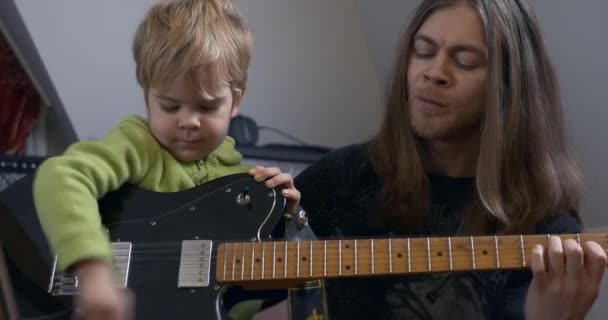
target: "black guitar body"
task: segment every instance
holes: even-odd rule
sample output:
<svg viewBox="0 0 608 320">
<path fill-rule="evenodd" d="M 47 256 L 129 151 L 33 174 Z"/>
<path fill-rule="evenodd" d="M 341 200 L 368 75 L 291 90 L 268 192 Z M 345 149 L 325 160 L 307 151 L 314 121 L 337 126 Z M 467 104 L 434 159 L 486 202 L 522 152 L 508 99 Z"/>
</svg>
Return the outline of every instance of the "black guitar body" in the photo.
<svg viewBox="0 0 608 320">
<path fill-rule="evenodd" d="M 215 258 L 217 245 L 221 242 L 244 241 L 260 241 L 282 236 L 285 228 L 280 223 L 286 204 L 278 189 L 270 189 L 255 181 L 247 174 L 237 174 L 219 178 L 194 188 L 175 193 L 161 193 L 148 191 L 129 185 L 109 194 L 99 201 L 103 224 L 107 227 L 111 241 L 117 243 L 130 243 L 130 254 L 126 257 L 128 266 L 127 287 L 136 294 L 136 319 L 226 319 L 226 307 L 236 302 L 222 299 L 229 296 L 230 287 L 215 282 L 216 263 Z M 41 231 L 31 199 L 31 177 L 27 176 L 0 194 L 3 211 L 2 215 L 12 215 L 16 226 L 12 241 L 28 243 L 28 249 L 35 252 L 29 256 L 13 259 L 15 265 L 27 279 L 41 287 L 46 274 L 47 283 L 53 273 L 53 260 Z M 210 252 L 201 255 L 200 260 L 191 267 L 207 266 L 200 278 L 200 285 L 179 286 L 178 275 L 187 263 L 182 260 L 182 240 L 211 240 Z M 51 302 L 46 310 L 61 310 L 60 305 L 68 310 L 71 305 Z M 49 301 L 58 298 L 49 293 Z M 67 319 L 71 316 L 67 312 L 62 315 Z M 25 240 L 20 239 L 23 234 L 30 238 Z M 38 261 L 39 265 L 29 265 L 33 261 Z M 231 300 L 236 298 L 239 294 L 232 294 Z M 23 317 L 28 310 L 21 311 Z M 27 266 L 22 265 L 27 260 Z"/>
</svg>

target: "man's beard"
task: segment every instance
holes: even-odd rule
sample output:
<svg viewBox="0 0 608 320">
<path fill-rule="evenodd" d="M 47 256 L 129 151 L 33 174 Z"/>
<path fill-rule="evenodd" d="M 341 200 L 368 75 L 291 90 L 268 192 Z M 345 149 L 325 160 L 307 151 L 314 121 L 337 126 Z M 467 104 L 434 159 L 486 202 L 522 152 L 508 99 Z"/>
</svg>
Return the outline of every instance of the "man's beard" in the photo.
<svg viewBox="0 0 608 320">
<path fill-rule="evenodd" d="M 448 114 L 438 115 L 426 114 L 418 108 L 410 104 L 409 109 L 409 118 L 414 135 L 426 140 L 433 140 L 450 138 L 472 130 L 477 130 L 480 128 L 481 116 L 480 114 L 465 114 L 461 116 L 456 116 L 453 114 Z"/>
</svg>

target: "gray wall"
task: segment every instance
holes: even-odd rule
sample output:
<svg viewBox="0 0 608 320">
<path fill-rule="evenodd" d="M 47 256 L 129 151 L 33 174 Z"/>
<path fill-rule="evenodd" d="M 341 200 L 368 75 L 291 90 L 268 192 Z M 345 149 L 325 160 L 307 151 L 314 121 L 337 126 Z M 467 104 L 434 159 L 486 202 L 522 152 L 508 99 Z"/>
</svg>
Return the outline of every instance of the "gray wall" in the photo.
<svg viewBox="0 0 608 320">
<path fill-rule="evenodd" d="M 560 76 L 568 123 L 571 130 L 573 140 L 584 170 L 587 184 L 587 198 L 583 207 L 583 218 L 588 230 L 608 231 L 608 216 L 606 212 L 606 195 L 608 191 L 608 171 L 606 167 L 608 160 L 608 151 L 605 147 L 606 121 L 608 114 L 608 90 L 606 90 L 606 78 L 608 74 L 608 40 L 608 2 L 603 0 L 585 0 L 581 1 L 559 0 L 536 0 L 534 3 L 546 35 L 546 41 Z M 608 279 L 604 279 L 601 294 L 588 319 L 593 320 L 605 319 L 608 312 Z"/>
</svg>

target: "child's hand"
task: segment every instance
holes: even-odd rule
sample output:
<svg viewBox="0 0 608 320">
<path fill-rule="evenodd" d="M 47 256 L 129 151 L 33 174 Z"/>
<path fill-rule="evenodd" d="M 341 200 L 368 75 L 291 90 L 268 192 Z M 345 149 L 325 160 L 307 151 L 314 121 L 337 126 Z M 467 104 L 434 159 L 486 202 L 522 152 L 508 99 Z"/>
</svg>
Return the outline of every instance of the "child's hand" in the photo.
<svg viewBox="0 0 608 320">
<path fill-rule="evenodd" d="M 265 185 L 270 188 L 273 188 L 282 185 L 283 187 L 282 194 L 288 201 L 288 207 L 289 213 L 293 213 L 298 206 L 300 199 L 300 192 L 295 188 L 292 176 L 283 172 L 277 167 L 272 167 L 266 168 L 261 166 L 257 166 L 249 170 L 249 174 L 253 176 L 256 181 L 265 181 Z"/>
<path fill-rule="evenodd" d="M 77 264 L 74 269 L 79 279 L 80 293 L 76 298 L 76 306 L 77 310 L 75 318 L 89 320 L 121 320 L 134 319 L 134 300 L 131 294 L 126 290 L 119 288 L 115 285 L 110 263 L 102 261 L 86 261 Z"/>
</svg>

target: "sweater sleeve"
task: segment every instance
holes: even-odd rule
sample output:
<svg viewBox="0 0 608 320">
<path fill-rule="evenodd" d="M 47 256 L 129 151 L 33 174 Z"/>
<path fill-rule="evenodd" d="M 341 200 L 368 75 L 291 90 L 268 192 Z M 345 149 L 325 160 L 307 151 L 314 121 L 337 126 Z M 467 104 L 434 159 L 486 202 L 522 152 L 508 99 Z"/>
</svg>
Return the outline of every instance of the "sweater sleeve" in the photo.
<svg viewBox="0 0 608 320">
<path fill-rule="evenodd" d="M 495 300 L 498 302 L 492 313 L 492 319 L 525 319 L 524 311 L 528 288 L 533 276 L 530 270 L 512 271 L 509 276 L 503 292 L 503 298 Z M 582 231 L 578 220 L 569 213 L 563 212 L 545 221 L 538 225 L 534 233 L 537 234 L 552 234 L 579 233 Z"/>
<path fill-rule="evenodd" d="M 58 255 L 58 268 L 65 269 L 79 261 L 87 259 L 111 259 L 112 253 L 106 233 L 102 227 L 97 200 L 107 193 L 117 189 L 126 182 L 135 182 L 142 178 L 154 157 L 150 143 L 156 143 L 143 122 L 126 119 L 102 139 L 95 141 L 78 142 L 69 147 L 63 155 L 50 158 L 40 166 L 34 179 L 33 192 L 35 205 L 42 226 L 54 254 Z"/>
<path fill-rule="evenodd" d="M 316 234 L 321 237 L 326 237 L 331 235 L 333 231 L 343 223 L 345 214 L 353 208 L 353 189 L 359 178 L 361 164 L 365 163 L 365 147 L 361 145 L 351 145 L 332 151 L 302 171 L 294 180 L 295 187 L 301 192 L 301 206 L 309 214 L 309 224 Z"/>
</svg>

